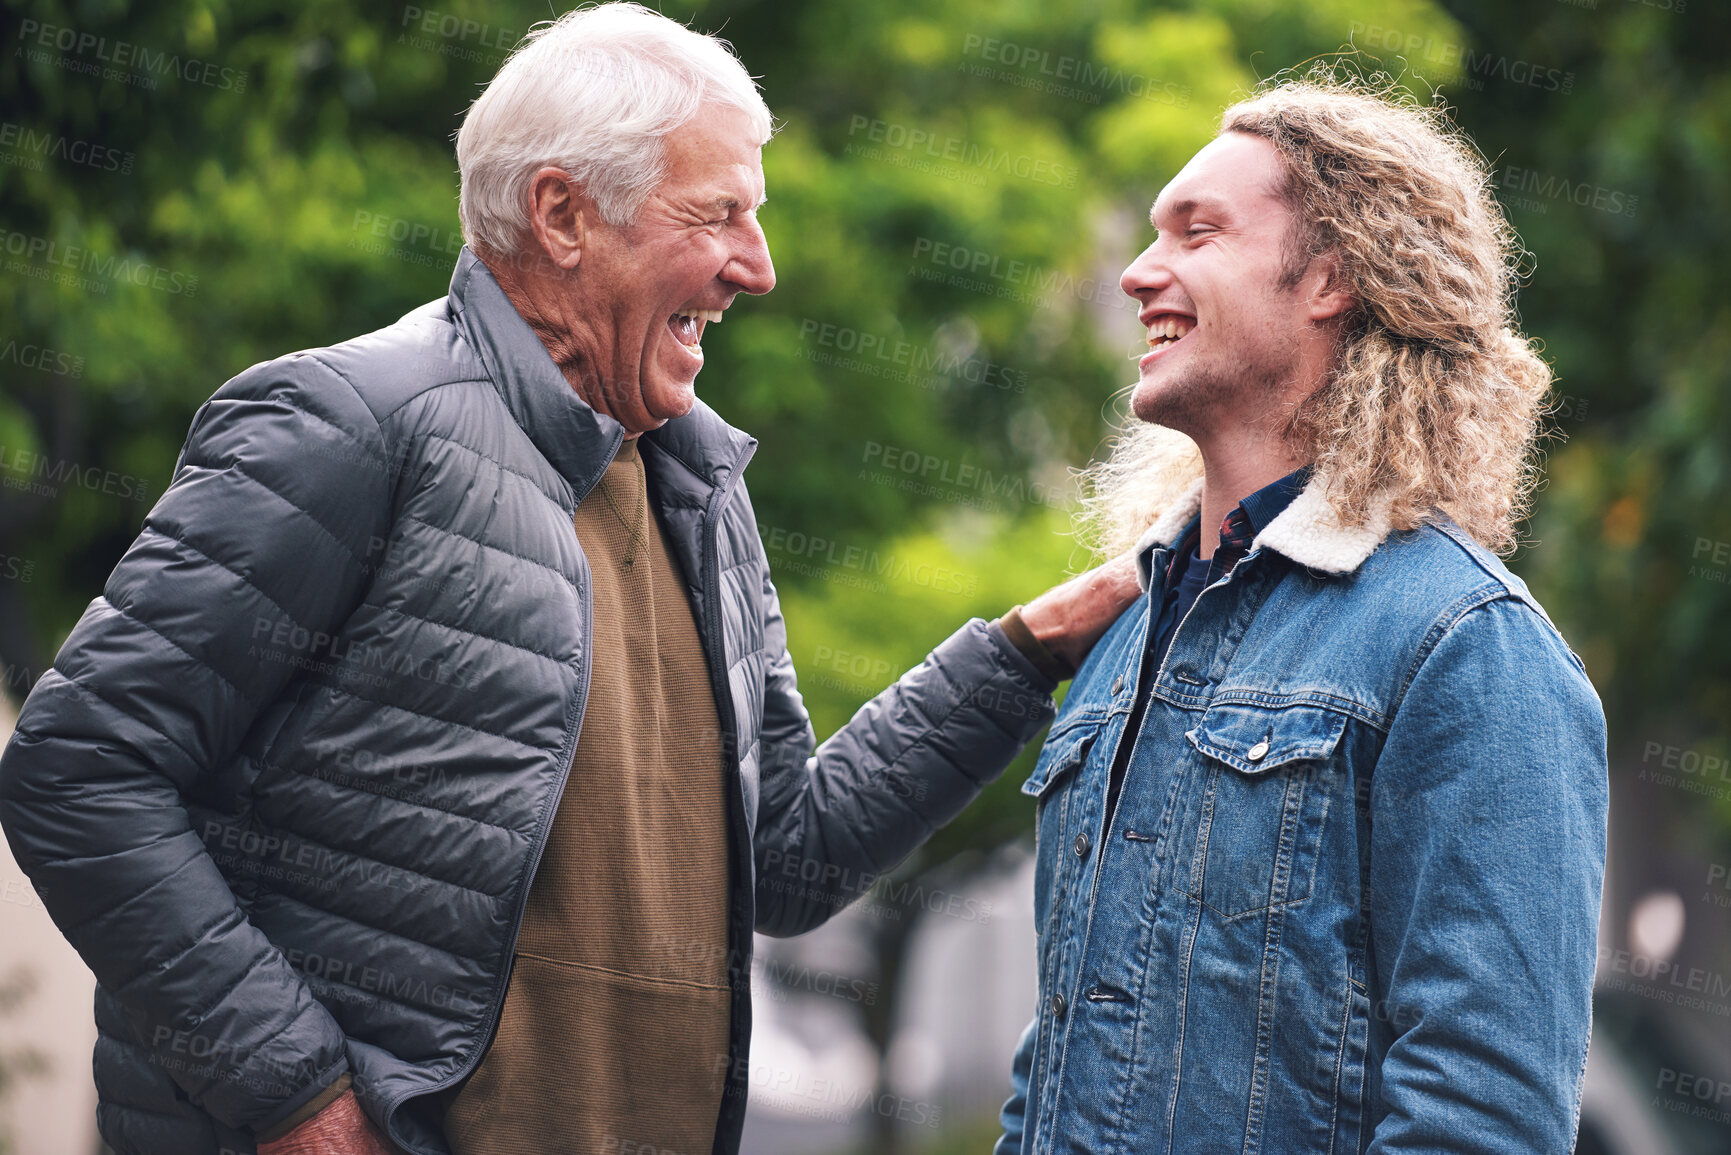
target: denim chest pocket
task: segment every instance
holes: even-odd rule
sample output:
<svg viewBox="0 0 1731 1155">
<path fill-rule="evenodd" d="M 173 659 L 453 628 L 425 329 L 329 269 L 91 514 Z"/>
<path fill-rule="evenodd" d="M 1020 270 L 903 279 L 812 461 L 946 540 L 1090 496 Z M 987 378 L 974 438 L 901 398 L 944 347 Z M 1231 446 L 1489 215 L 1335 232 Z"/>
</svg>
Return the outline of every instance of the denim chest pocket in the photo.
<svg viewBox="0 0 1731 1155">
<path fill-rule="evenodd" d="M 1079 717 L 1065 723 L 1062 728 L 1053 730 L 1044 742 L 1034 770 L 1020 788 L 1022 793 L 1043 801 L 1051 788 L 1079 766 L 1085 758 L 1098 732 L 1101 720 L 1096 718 Z"/>
<path fill-rule="evenodd" d="M 1335 759 L 1348 719 L 1345 713 L 1313 705 L 1275 707 L 1232 703 L 1213 705 L 1186 737 L 1208 765 L 1192 867 L 1179 887 L 1228 920 L 1306 901 L 1312 892 L 1318 856 L 1335 783 L 1341 776 Z"/>
<path fill-rule="evenodd" d="M 1061 884 L 1074 866 L 1074 857 L 1061 853 L 1069 826 L 1080 825 L 1080 817 L 1072 817 L 1071 810 L 1079 791 L 1068 788 L 1077 780 L 1101 730 L 1104 718 L 1083 716 L 1070 720 L 1047 737 L 1032 775 L 1020 786 L 1023 793 L 1036 799 L 1036 863 L 1035 896 L 1036 931 L 1043 938 L 1052 913 L 1052 902 L 1055 891 L 1060 901 L 1069 888 Z"/>
</svg>

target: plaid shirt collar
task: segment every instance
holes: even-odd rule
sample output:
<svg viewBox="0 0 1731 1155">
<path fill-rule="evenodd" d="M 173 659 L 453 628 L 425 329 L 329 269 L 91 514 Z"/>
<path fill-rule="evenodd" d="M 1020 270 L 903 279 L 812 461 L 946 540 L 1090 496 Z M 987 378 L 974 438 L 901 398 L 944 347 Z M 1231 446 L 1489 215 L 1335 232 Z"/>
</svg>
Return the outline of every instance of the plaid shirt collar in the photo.
<svg viewBox="0 0 1731 1155">
<path fill-rule="evenodd" d="M 1248 553 L 1256 535 L 1287 507 L 1309 481 L 1313 467 L 1307 464 L 1245 497 L 1223 518 L 1219 533 L 1219 544 L 1209 561 L 1207 584 L 1211 584 Z M 1165 583 L 1170 588 L 1175 564 L 1180 557 L 1188 559 L 1198 551 L 1200 520 L 1199 514 L 1180 538 L 1166 566 Z"/>
</svg>

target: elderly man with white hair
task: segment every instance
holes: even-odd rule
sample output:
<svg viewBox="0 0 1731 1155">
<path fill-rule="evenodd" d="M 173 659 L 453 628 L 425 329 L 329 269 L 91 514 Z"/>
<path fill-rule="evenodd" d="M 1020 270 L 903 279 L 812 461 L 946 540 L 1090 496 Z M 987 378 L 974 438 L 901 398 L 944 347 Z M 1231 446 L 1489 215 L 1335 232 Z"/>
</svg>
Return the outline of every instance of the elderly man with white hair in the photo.
<svg viewBox="0 0 1731 1155">
<path fill-rule="evenodd" d="M 760 156 L 772 122 L 753 82 L 725 46 L 633 4 L 571 12 L 522 44 L 470 111 L 457 141 L 466 239 L 448 294 L 375 333 L 249 368 L 198 409 L 168 490 L 23 707 L 0 767 L 0 824 L 54 919 L 97 975 L 99 1126 L 118 1155 L 737 1151 L 746 1102 L 752 931 L 793 935 L 821 923 L 965 806 L 1051 716 L 1050 693 L 1137 590 L 1126 563 L 1074 579 L 993 623 L 971 620 L 819 747 L 797 690 L 785 630 L 742 474 L 756 444 L 695 398 L 703 332 L 743 293 L 768 293 L 775 275 L 756 213 L 765 198 Z"/>
</svg>

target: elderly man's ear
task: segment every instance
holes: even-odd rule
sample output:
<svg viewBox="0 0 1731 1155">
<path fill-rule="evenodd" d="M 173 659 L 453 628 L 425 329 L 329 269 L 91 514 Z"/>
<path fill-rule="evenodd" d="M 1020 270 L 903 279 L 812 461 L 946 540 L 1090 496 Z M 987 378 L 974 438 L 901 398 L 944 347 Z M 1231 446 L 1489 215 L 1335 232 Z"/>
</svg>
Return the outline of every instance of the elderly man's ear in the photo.
<svg viewBox="0 0 1731 1155">
<path fill-rule="evenodd" d="M 546 167 L 536 172 L 530 183 L 529 196 L 529 220 L 539 251 L 557 267 L 566 271 L 574 269 L 580 261 L 592 214 L 598 211 L 595 204 L 579 190 L 574 178 L 562 168 Z"/>
</svg>

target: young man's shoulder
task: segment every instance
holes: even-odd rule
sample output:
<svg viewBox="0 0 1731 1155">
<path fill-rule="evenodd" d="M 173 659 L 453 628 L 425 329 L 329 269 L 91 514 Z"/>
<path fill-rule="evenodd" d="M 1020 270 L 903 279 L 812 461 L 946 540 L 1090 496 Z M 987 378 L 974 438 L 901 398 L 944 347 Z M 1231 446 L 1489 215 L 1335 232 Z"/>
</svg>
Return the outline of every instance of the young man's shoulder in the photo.
<svg viewBox="0 0 1731 1155">
<path fill-rule="evenodd" d="M 1419 527 L 1391 534 L 1365 565 L 1365 578 L 1371 585 L 1365 602 L 1403 625 L 1423 649 L 1432 646 L 1471 614 L 1488 612 L 1517 624 L 1531 639 L 1537 661 L 1541 651 L 1563 659 L 1581 673 L 1585 669 L 1526 582 L 1508 568 L 1504 561 L 1445 515 L 1437 515 Z"/>
</svg>

